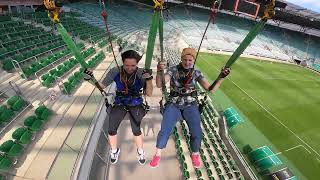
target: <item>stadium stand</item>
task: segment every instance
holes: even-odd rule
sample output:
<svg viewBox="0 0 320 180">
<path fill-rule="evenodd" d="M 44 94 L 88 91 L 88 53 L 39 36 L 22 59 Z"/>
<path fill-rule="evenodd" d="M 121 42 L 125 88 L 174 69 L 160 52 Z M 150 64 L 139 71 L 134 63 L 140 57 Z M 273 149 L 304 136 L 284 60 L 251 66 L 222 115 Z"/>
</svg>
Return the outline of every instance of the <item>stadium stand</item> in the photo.
<svg viewBox="0 0 320 180">
<path fill-rule="evenodd" d="M 0 16 L 0 61 L 2 69 L 0 73 L 0 96 L 3 101 L 0 105 L 0 123 L 1 127 L 0 154 L 0 166 L 1 174 L 0 179 L 20 177 L 34 179 L 62 179 L 75 177 L 79 163 L 83 163 L 81 157 L 85 154 L 89 136 L 95 127 L 97 112 L 101 106 L 102 98 L 98 90 L 87 83 L 83 83 L 83 69 L 72 55 L 59 35 L 45 12 L 29 12 L 25 13 Z M 194 179 L 202 180 L 207 179 L 245 179 L 243 175 L 221 137 L 218 122 L 221 117 L 214 107 L 207 103 L 202 114 L 203 141 L 200 152 L 203 168 L 199 169 L 193 168 L 190 156 L 190 134 L 185 122 L 181 121 L 174 130 L 173 135 L 175 155 L 171 162 L 178 162 L 180 167 L 179 177 L 175 173 L 175 178 Z M 107 61 L 112 59 L 108 36 L 105 31 L 105 25 L 100 14 L 101 9 L 97 3 L 78 2 L 66 5 L 73 11 L 62 14 L 61 21 L 76 43 L 89 67 L 95 70 L 98 79 L 102 78 L 108 70 L 116 65 Z M 278 27 L 267 25 L 265 29 L 246 50 L 245 54 L 291 62 L 295 58 L 307 60 L 320 59 L 319 44 L 320 38 Z M 149 29 L 150 21 L 151 11 L 147 8 L 125 3 L 120 3 L 114 6 L 107 6 L 109 27 L 115 48 L 134 49 L 144 52 L 146 45 L 146 34 Z M 217 18 L 215 24 L 211 24 L 202 47 L 209 50 L 233 52 L 256 22 L 250 20 L 220 13 Z M 173 9 L 165 13 L 165 36 L 169 37 L 180 32 L 182 40 L 192 47 L 197 47 L 200 42 L 204 27 L 206 26 L 208 15 L 206 10 L 198 8 L 181 6 Z M 180 61 L 180 53 L 168 43 L 165 47 L 164 55 L 171 67 Z M 10 82 L 14 82 L 24 93 L 20 96 L 7 92 Z M 276 157 L 257 165 L 263 170 L 269 167 L 271 161 L 276 164 L 282 164 L 281 160 Z M 311 68 L 320 71 L 320 65 L 316 63 L 310 63 Z M 97 157 L 93 160 L 108 161 L 103 157 Z M 105 138 L 102 133 L 97 136 Z M 93 148 L 97 153 L 99 147 Z M 151 68 L 156 68 L 154 63 Z M 104 152 L 108 149 L 103 147 Z M 92 173 L 97 170 L 93 168 Z"/>
</svg>

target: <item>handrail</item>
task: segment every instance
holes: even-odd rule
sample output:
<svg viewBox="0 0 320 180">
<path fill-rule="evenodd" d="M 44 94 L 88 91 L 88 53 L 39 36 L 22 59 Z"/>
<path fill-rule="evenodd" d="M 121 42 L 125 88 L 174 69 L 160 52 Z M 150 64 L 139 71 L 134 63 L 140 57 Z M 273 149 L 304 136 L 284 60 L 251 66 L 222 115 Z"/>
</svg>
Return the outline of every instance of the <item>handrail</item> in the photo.
<svg viewBox="0 0 320 180">
<path fill-rule="evenodd" d="M 82 165 L 78 165 L 80 156 L 79 158 L 79 155 L 80 153 L 78 155 L 72 171 L 71 177 L 72 177 L 76 178 L 74 174 L 74 173 L 76 170 L 75 168 L 78 166 L 80 170 Z M 104 105 L 103 100 L 101 100 L 100 104 L 96 111 L 96 115 L 94 119 L 95 120 L 96 120 L 96 118 L 100 115 L 101 109 L 102 109 Z M 114 60 L 109 66 L 107 70 L 105 72 L 102 77 L 104 77 L 109 70 L 110 70 L 113 64 L 115 64 Z M 81 145 L 80 151 L 81 153 L 83 151 L 85 142 L 84 140 L 83 143 Z M 92 123 L 94 122 L 94 128 L 96 125 L 97 121 L 93 121 L 92 122 L 89 128 L 89 130 L 92 125 L 93 127 Z M 87 131 L 86 136 L 85 134 L 85 138 L 86 140 L 88 136 L 90 131 Z M 110 93 L 110 91 L 112 87 L 113 86 L 109 86 L 109 88 L 107 92 Z M 86 154 L 87 150 L 87 148 L 85 149 L 83 154 Z M 90 140 L 92 136 L 92 132 L 91 135 L 89 138 Z M 100 113 L 97 113 L 98 112 Z"/>
<path fill-rule="evenodd" d="M 92 131 L 87 131 L 86 136 L 85 134 L 85 139 L 81 145 L 81 147 L 75 163 L 73 168 L 71 176 L 73 180 L 78 178 L 78 173 L 75 174 L 75 172 L 77 172 L 82 168 L 83 164 L 84 163 L 79 163 L 81 162 L 80 159 L 84 158 L 82 157 L 84 156 L 80 157 L 80 153 L 83 152 L 82 154 L 84 155 L 87 153 L 88 149 L 85 142 L 89 141 L 90 138 L 91 140 L 93 133 L 92 135 Z M 102 99 L 99 106 L 97 109 L 95 119 L 99 117 L 101 111 L 104 107 L 104 103 Z M 109 66 L 102 77 L 104 77 L 109 70 L 114 66 L 115 62 L 113 61 Z M 89 128 L 93 126 L 96 127 L 96 125 L 98 121 L 92 121 L 92 122 Z M 108 93 L 110 93 L 110 91 L 113 87 L 114 86 L 109 86 Z M 90 168 L 88 172 L 92 171 L 91 170 L 91 165 Z M 92 130 L 96 129 L 97 128 L 93 128 Z M 94 150 L 95 154 L 97 153 Z M 93 159 L 92 160 L 90 163 L 92 163 Z M 116 56 L 119 57 L 119 56 L 120 55 Z M 101 133 L 102 132 L 98 133 L 101 134 Z M 91 135 L 90 136 L 90 137 L 87 136 Z M 98 112 L 100 113 L 97 113 Z"/>
<path fill-rule="evenodd" d="M 54 159 L 54 160 L 50 167 L 46 177 L 45 179 L 48 179 L 48 175 L 49 176 L 54 165 L 59 156 L 59 155 L 61 152 L 63 148 L 63 145 L 67 143 L 66 142 L 69 136 L 72 131 L 72 129 L 73 129 L 75 124 L 77 121 L 76 119 L 72 125 L 72 127 L 71 126 L 70 130 L 67 135 L 63 142 L 62 146 L 60 147 L 58 152 L 55 158 Z M 70 107 L 72 105 L 76 98 L 75 97 L 72 103 L 71 102 L 69 106 L 63 114 L 63 115 L 61 119 L 63 119 L 65 115 L 65 114 Z M 89 97 L 91 97 L 91 96 L 94 92 L 94 90 L 90 93 Z M 83 109 L 87 106 L 83 106 L 81 110 L 82 113 Z M 85 105 L 89 100 L 89 98 L 87 99 Z M 80 112 L 79 115 L 77 118 L 78 119 L 80 115 Z"/>
<path fill-rule="evenodd" d="M 85 136 L 84 140 L 81 145 L 81 147 L 77 157 L 70 177 L 72 177 L 69 179 L 77 179 L 78 175 L 79 174 L 75 174 L 76 171 L 81 169 L 82 165 L 82 164 L 79 163 L 81 158 L 82 160 L 83 158 L 83 156 L 81 157 L 80 154 L 86 154 L 88 150 L 88 148 L 85 148 L 84 150 L 85 144 L 87 144 L 92 137 L 92 135 L 91 131 L 88 130 Z M 98 122 L 97 119 L 101 113 L 100 113 L 104 107 L 105 106 L 104 101 L 102 98 L 98 107 L 95 112 L 95 116 L 88 129 L 94 130 L 95 128 L 96 130 L 97 122 Z M 110 92 L 111 88 L 110 86 L 108 92 Z M 90 137 L 87 136 L 91 135 Z M 90 168 L 91 170 L 91 165 Z M 90 173 L 90 170 L 89 171 Z"/>
</svg>

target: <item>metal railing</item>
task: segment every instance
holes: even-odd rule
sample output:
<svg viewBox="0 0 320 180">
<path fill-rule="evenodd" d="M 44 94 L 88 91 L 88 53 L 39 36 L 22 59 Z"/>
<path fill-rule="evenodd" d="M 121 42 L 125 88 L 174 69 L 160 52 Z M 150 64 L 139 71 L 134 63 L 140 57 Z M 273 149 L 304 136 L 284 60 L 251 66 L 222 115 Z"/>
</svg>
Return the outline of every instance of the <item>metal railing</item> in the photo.
<svg viewBox="0 0 320 180">
<path fill-rule="evenodd" d="M 100 113 L 101 108 L 103 105 L 102 101 L 102 97 L 98 89 L 95 88 L 90 95 L 81 111 L 75 122 L 72 126 L 56 157 L 55 161 L 51 167 L 47 176 L 49 179 L 54 177 L 56 173 L 56 167 L 63 165 L 65 166 L 65 170 L 70 177 L 68 178 L 77 178 L 77 172 L 82 165 L 82 159 L 84 155 L 87 151 L 87 144 L 92 136 L 91 132 L 95 129 L 97 122 L 95 116 Z M 72 162 L 73 166 L 62 164 L 62 162 L 58 161 L 59 156 L 63 155 L 63 148 L 69 149 L 72 153 Z M 81 134 L 81 136 L 76 139 L 72 139 L 72 137 L 76 132 L 75 128 L 79 125 L 82 123 L 86 124 L 82 132 L 86 131 L 85 134 Z M 108 68 L 104 73 L 103 78 L 110 68 L 115 67 L 115 62 L 113 61 Z M 70 142 L 78 144 L 76 147 L 68 142 Z M 99 156 L 98 152 L 96 155 Z M 109 89 L 110 90 L 111 86 Z"/>
<path fill-rule="evenodd" d="M 96 120 L 100 114 L 101 111 L 104 105 L 104 101 L 101 96 L 102 95 L 99 95 L 100 99 L 100 104 L 96 111 L 96 115 L 89 128 L 89 130 L 91 126 L 93 126 L 95 127 L 97 122 Z M 80 153 L 79 153 L 73 168 L 72 173 L 71 175 L 72 179 L 76 179 L 78 175 L 79 174 L 75 174 L 76 170 L 77 172 L 76 168 L 80 169 L 82 165 L 81 161 L 79 161 L 80 157 Z M 104 77 L 109 70 L 114 67 L 115 67 L 115 63 L 116 62 L 112 61 L 108 68 L 105 72 L 103 76 Z M 81 146 L 80 152 L 85 152 L 83 153 L 84 155 L 87 151 L 88 147 L 84 150 L 85 146 L 84 140 Z M 88 131 L 87 132 L 85 138 L 86 139 L 91 139 L 92 137 L 92 132 Z M 102 158 L 102 156 L 100 156 L 95 150 L 95 155 L 97 155 L 102 161 L 108 165 L 107 161 Z M 108 139 L 108 137 L 103 129 L 102 132 L 103 133 L 105 138 Z M 107 93 L 110 93 L 110 90 L 114 87 L 110 86 L 108 89 Z M 90 136 L 90 137 L 87 136 L 91 135 Z M 91 165 L 90 168 L 91 170 Z M 93 129 L 95 129 L 94 127 Z M 101 135 L 101 132 L 100 133 Z M 90 170 L 89 171 L 90 173 Z"/>
</svg>

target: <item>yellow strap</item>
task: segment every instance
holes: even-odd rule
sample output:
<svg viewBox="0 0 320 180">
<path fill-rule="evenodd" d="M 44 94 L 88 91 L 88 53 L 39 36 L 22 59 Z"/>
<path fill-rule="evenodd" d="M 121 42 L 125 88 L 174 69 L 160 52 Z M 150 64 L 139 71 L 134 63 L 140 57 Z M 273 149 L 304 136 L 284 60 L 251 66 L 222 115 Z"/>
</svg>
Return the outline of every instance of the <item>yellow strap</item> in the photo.
<svg viewBox="0 0 320 180">
<path fill-rule="evenodd" d="M 266 21 L 271 18 L 275 15 L 275 9 L 274 11 L 275 4 L 275 0 L 273 0 L 267 5 L 266 6 L 266 7 L 264 11 L 264 16 L 263 14 L 262 20 Z"/>
<path fill-rule="evenodd" d="M 56 7 L 54 0 L 44 0 L 44 4 L 45 6 L 48 11 L 48 18 L 49 16 L 54 23 L 58 23 L 60 22 L 59 15 L 60 8 L 58 7 Z"/>
<path fill-rule="evenodd" d="M 162 11 L 163 7 L 164 0 L 153 0 L 154 4 L 155 2 L 154 9 L 161 9 Z"/>
<path fill-rule="evenodd" d="M 44 0 L 44 4 L 45 6 L 48 10 L 52 10 L 56 8 L 54 0 Z"/>
</svg>

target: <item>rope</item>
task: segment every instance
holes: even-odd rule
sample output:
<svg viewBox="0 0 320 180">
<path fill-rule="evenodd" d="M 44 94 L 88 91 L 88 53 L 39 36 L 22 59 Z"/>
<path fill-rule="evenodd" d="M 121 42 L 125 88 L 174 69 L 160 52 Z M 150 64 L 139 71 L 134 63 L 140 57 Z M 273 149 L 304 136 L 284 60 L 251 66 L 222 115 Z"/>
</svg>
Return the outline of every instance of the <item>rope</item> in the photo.
<svg viewBox="0 0 320 180">
<path fill-rule="evenodd" d="M 107 31 L 109 43 L 111 48 L 114 60 L 116 63 L 117 69 L 118 67 L 119 72 L 121 72 L 120 69 L 120 67 L 116 59 L 116 56 L 115 55 L 113 46 L 111 38 L 111 32 L 109 30 L 107 20 L 107 13 L 105 5 L 104 0 L 102 2 L 103 9 L 101 13 L 102 18 L 103 17 L 106 28 L 106 33 Z"/>
<path fill-rule="evenodd" d="M 205 36 L 211 22 L 215 23 L 214 22 L 215 18 L 218 12 L 217 6 L 219 5 L 218 2 L 219 1 L 215 1 L 211 9 L 210 8 L 211 12 L 211 13 L 206 27 L 199 45 L 196 56 L 195 61 L 193 65 L 193 67 L 195 66 L 199 53 L 201 47 Z"/>
<path fill-rule="evenodd" d="M 107 35 L 108 33 L 108 38 L 110 46 L 112 51 L 113 57 L 120 74 L 120 80 L 124 83 L 125 87 L 125 92 L 123 93 L 128 94 L 128 82 L 126 74 L 122 68 L 121 69 L 116 59 L 115 53 L 114 51 L 113 44 L 111 38 L 111 32 L 109 30 L 107 20 L 107 13 L 105 5 L 104 0 L 102 2 L 103 9 L 101 13 L 102 18 L 103 17 L 106 29 Z"/>
<path fill-rule="evenodd" d="M 217 16 L 218 10 L 219 9 L 217 9 L 219 5 L 218 1 L 214 1 L 214 2 L 211 8 L 210 9 L 211 11 L 209 19 L 204 32 L 202 38 L 198 47 L 197 52 L 193 66 L 193 67 L 189 73 L 188 72 L 187 77 L 185 81 L 184 80 L 184 85 L 185 87 L 189 84 L 192 79 L 193 73 L 194 73 L 194 69 L 199 53 L 200 50 L 205 36 L 211 22 L 215 23 L 214 22 L 216 14 Z"/>
</svg>

